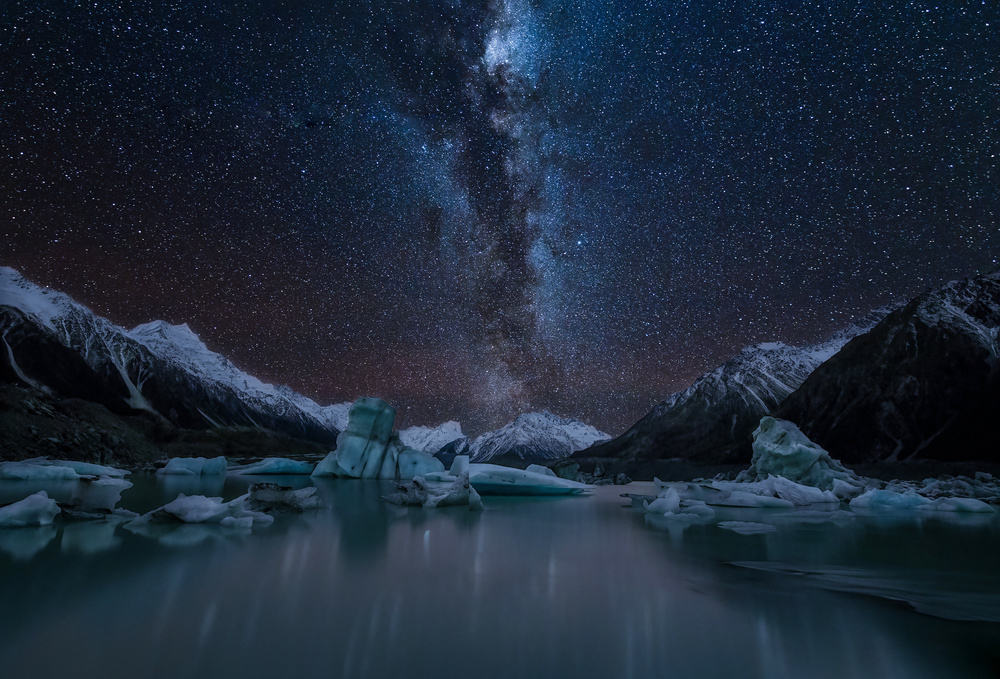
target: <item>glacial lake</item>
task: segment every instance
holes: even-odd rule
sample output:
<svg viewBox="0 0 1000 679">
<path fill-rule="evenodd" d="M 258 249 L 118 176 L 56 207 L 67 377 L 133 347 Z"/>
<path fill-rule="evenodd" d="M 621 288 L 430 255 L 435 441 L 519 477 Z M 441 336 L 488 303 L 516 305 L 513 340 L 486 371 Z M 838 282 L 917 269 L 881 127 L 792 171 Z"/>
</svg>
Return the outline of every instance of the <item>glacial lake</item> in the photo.
<svg viewBox="0 0 1000 679">
<path fill-rule="evenodd" d="M 244 530 L 189 524 L 144 537 L 110 524 L 79 523 L 0 531 L 0 665 L 4 679 L 180 677 L 435 677 L 766 678 L 771 679 L 996 677 L 1000 672 L 1000 523 L 998 515 L 963 516 L 916 512 L 851 517 L 798 510 L 718 509 L 714 521 L 689 526 L 650 518 L 618 496 L 622 491 L 656 494 L 652 483 L 599 487 L 592 496 L 555 498 L 484 498 L 487 510 L 398 508 L 379 501 L 393 487 L 389 482 L 318 479 L 317 484 L 328 509 L 278 516 L 273 525 Z M 141 513 L 166 503 L 180 492 L 237 497 L 249 479 L 183 480 L 136 475 L 121 505 Z M 745 536 L 717 526 L 728 520 L 772 523 L 777 531 Z M 308 478 L 256 478 L 299 487 L 312 483 Z M 21 492 L 8 484 L 0 494 Z"/>
</svg>

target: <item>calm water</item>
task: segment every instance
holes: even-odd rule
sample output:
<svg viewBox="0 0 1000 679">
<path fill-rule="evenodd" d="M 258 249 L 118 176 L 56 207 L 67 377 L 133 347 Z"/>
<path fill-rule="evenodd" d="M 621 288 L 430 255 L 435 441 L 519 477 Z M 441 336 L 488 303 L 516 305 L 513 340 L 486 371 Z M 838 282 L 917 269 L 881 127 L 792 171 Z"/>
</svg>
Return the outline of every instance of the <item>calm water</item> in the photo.
<svg viewBox="0 0 1000 679">
<path fill-rule="evenodd" d="M 89 524 L 0 532 L 0 664 L 5 679 L 25 677 L 592 677 L 891 678 L 1000 676 L 1000 521 L 994 516 L 947 521 L 923 515 L 821 521 L 811 513 L 731 509 L 702 526 L 659 525 L 623 505 L 618 488 L 606 487 L 587 498 L 486 498 L 487 512 L 389 507 L 378 500 L 392 486 L 378 481 L 330 481 L 319 486 L 329 510 L 279 517 L 273 525 L 246 531 L 185 525 L 150 539 L 112 526 Z M 247 482 L 164 486 L 159 479 L 138 477 L 122 504 L 142 512 L 172 499 L 178 491 L 237 496 Z M 776 523 L 778 532 L 740 536 L 715 524 L 732 519 Z M 652 492 L 651 484 L 632 484 L 631 492 Z"/>
</svg>

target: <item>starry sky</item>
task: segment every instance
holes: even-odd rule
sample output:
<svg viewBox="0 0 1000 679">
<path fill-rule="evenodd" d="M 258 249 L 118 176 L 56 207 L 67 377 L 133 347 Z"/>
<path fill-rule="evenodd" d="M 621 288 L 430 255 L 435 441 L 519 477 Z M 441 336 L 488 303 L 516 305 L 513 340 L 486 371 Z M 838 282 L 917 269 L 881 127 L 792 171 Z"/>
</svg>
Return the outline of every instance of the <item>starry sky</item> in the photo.
<svg viewBox="0 0 1000 679">
<path fill-rule="evenodd" d="M 7 0 L 0 11 L 0 261 L 127 327 L 154 319 L 188 323 L 210 347 L 264 380 L 287 384 L 323 403 L 380 395 L 399 407 L 398 427 L 459 419 L 468 434 L 498 427 L 522 411 L 547 409 L 619 434 L 659 401 L 754 342 L 816 342 L 870 310 L 950 280 L 992 270 L 999 256 L 1000 10 L 993 0 L 972 2 L 771 0 L 767 2 L 572 0 L 289 0 L 194 2 L 147 0 L 64 2 Z"/>
</svg>

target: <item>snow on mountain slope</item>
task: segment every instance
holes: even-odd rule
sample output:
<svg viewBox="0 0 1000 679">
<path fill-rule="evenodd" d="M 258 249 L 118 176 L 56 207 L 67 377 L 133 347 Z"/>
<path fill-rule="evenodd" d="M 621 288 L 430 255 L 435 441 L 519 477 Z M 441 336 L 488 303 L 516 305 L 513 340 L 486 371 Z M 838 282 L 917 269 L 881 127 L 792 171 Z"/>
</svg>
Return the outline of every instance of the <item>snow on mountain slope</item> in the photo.
<svg viewBox="0 0 1000 679">
<path fill-rule="evenodd" d="M 521 414 L 512 422 L 497 430 L 477 437 L 470 445 L 471 461 L 483 462 L 505 455 L 515 456 L 522 459 L 559 459 L 601 441 L 609 440 L 610 436 L 575 419 L 565 418 L 546 412 Z"/>
<path fill-rule="evenodd" d="M 887 313 L 887 309 L 877 309 L 823 343 L 806 347 L 797 347 L 778 342 L 760 344 L 748 347 L 718 368 L 701 376 L 689 388 L 675 393 L 659 404 L 624 434 L 604 444 L 600 444 L 579 455 L 635 459 L 687 458 L 708 462 L 744 461 L 750 454 L 750 434 L 761 419 L 799 387 L 816 368 L 835 354 L 852 338 L 869 330 Z"/>
<path fill-rule="evenodd" d="M 209 349 L 187 325 L 172 325 L 163 321 L 147 323 L 128 331 L 97 315 L 65 294 L 34 285 L 12 268 L 0 267 L 0 305 L 14 308 L 35 325 L 35 331 L 21 327 L 19 333 L 49 334 L 64 346 L 73 350 L 113 388 L 125 387 L 122 397 L 129 407 L 158 413 L 183 426 L 205 426 L 223 424 L 254 425 L 277 429 L 295 435 L 309 435 L 332 439 L 347 419 L 344 404 L 323 407 L 287 387 L 268 384 L 240 370 L 227 359 Z M 5 346 L 13 357 L 28 350 L 26 342 L 23 347 Z M 11 327 L 4 329 L 5 342 Z"/>
<path fill-rule="evenodd" d="M 400 440 L 405 446 L 431 454 L 438 452 L 447 445 L 455 441 L 466 438 L 459 423 L 455 421 L 447 421 L 436 427 L 416 426 L 399 431 Z"/>
<path fill-rule="evenodd" d="M 944 460 L 1000 460 L 1000 433 L 996 425 L 1000 401 L 1000 269 L 984 276 L 952 282 L 923 294 L 892 313 L 868 333 L 845 346 L 838 354 L 822 365 L 776 410 L 776 416 L 795 422 L 812 440 L 847 462 L 902 461 L 925 458 Z"/>
</svg>

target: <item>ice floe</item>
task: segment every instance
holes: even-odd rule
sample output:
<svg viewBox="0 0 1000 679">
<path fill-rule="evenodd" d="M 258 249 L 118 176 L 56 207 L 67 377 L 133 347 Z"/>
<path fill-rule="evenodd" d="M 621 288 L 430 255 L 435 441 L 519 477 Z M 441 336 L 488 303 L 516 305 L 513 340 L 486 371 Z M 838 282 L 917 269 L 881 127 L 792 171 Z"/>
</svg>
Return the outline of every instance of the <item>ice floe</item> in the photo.
<svg viewBox="0 0 1000 679">
<path fill-rule="evenodd" d="M 0 528 L 15 528 L 51 525 L 55 516 L 59 514 L 60 510 L 55 500 L 51 499 L 45 491 L 40 491 L 14 503 L 0 508 Z"/>
<path fill-rule="evenodd" d="M 420 506 L 426 508 L 434 508 L 452 506 L 468 506 L 471 511 L 483 510 L 482 501 L 477 491 L 470 484 L 468 471 L 463 471 L 459 475 L 449 478 L 454 480 L 428 480 L 421 476 L 414 477 L 410 482 L 398 484 L 397 491 L 382 498 L 389 503 L 406 506 Z"/>
<path fill-rule="evenodd" d="M 248 528 L 255 524 L 268 524 L 273 522 L 273 517 L 264 513 L 251 510 L 247 506 L 250 495 L 249 493 L 225 503 L 220 497 L 208 497 L 200 495 L 188 496 L 181 494 L 177 499 L 130 522 L 126 527 L 132 529 L 140 525 L 150 523 L 206 523 Z"/>
<path fill-rule="evenodd" d="M 195 476 L 208 476 L 226 474 L 228 464 L 225 457 L 220 456 L 215 458 L 193 457 L 178 457 L 170 458 L 165 466 L 157 471 L 157 474 L 164 475 Z"/>
<path fill-rule="evenodd" d="M 311 475 L 316 467 L 314 463 L 283 458 L 266 458 L 260 461 L 251 464 L 229 467 L 226 473 L 238 475 Z"/>
<path fill-rule="evenodd" d="M 247 504 L 252 511 L 260 512 L 265 511 L 291 511 L 302 512 L 308 510 L 321 508 L 322 504 L 320 500 L 316 495 L 317 487 L 308 487 L 296 490 L 273 483 L 255 483 L 250 485 Z"/>
<path fill-rule="evenodd" d="M 851 520 L 859 511 L 867 515 L 918 511 L 971 515 L 987 515 L 997 513 L 989 502 L 1000 502 L 1000 481 L 985 473 L 979 473 L 974 477 L 944 477 L 921 482 L 899 481 L 885 482 L 860 476 L 830 456 L 828 452 L 809 440 L 793 423 L 765 416 L 754 434 L 752 466 L 732 480 L 719 478 L 692 482 L 667 482 L 654 480 L 659 491 L 656 497 L 633 494 L 622 494 L 631 499 L 633 507 L 644 509 L 648 514 L 670 520 L 690 520 L 709 506 L 785 510 L 796 509 L 795 513 L 774 513 L 767 516 L 777 524 Z M 832 508 L 828 512 L 802 508 L 824 507 Z M 842 502 L 847 502 L 850 511 L 841 510 Z"/>
<path fill-rule="evenodd" d="M 103 476 L 121 478 L 128 474 L 128 471 L 102 465 L 75 461 L 61 460 L 50 460 L 46 458 L 36 458 L 28 460 L 0 462 L 0 480 L 38 480 L 42 481 L 78 479 L 82 476 Z"/>
<path fill-rule="evenodd" d="M 592 487 L 583 483 L 560 478 L 554 475 L 484 463 L 467 463 L 470 483 L 481 495 L 573 495 L 587 493 Z"/>
</svg>

